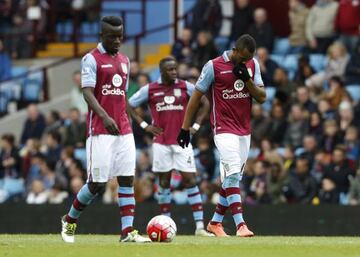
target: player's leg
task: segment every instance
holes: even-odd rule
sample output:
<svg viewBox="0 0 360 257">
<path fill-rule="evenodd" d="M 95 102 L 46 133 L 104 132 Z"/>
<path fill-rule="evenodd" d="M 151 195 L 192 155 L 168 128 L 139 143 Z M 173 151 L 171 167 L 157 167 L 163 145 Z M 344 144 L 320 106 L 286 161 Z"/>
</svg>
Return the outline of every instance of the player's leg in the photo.
<svg viewBox="0 0 360 257">
<path fill-rule="evenodd" d="M 250 142 L 251 138 L 249 134 L 248 136 L 241 136 L 239 137 L 240 147 L 240 160 L 242 161 L 239 182 L 241 181 L 246 162 L 247 160 L 250 147 Z M 240 222 L 237 226 L 237 230 L 236 235 L 242 237 L 248 237 L 255 236 L 253 232 L 249 230 L 244 220 L 242 211 L 243 211 L 242 205 L 241 207 L 241 214 L 240 212 L 241 217 Z M 240 205 L 241 203 L 240 189 L 239 191 Z M 242 218 L 242 223 L 241 221 Z"/>
<path fill-rule="evenodd" d="M 61 234 L 64 241 L 69 243 L 73 243 L 75 239 L 74 236 L 76 228 L 76 223 L 81 214 L 84 210 L 98 194 L 105 190 L 105 186 L 108 179 L 109 167 L 110 160 L 109 153 L 109 147 L 107 147 L 111 140 L 110 138 L 102 136 L 92 136 L 87 139 L 86 145 L 88 165 L 87 170 L 88 176 L 87 183 L 81 188 L 73 202 L 71 207 L 68 213 L 62 217 L 61 224 L 62 222 L 62 230 Z"/>
<path fill-rule="evenodd" d="M 154 143 L 153 146 L 153 164 L 152 168 L 154 173 L 156 173 L 159 179 L 158 202 L 160 209 L 162 215 L 170 216 L 171 214 L 170 209 L 171 211 L 171 202 L 172 198 L 170 189 L 171 175 L 173 167 L 173 157 L 172 152 L 170 146 Z"/>
<path fill-rule="evenodd" d="M 183 185 L 187 192 L 188 197 L 188 201 L 191 206 L 196 227 L 195 235 L 204 236 L 213 236 L 213 234 L 209 233 L 204 229 L 203 208 L 202 200 L 200 191 L 197 184 L 195 163 L 193 151 L 191 144 L 184 149 L 177 145 L 171 146 L 173 151 L 174 169 L 181 171 Z"/>
<path fill-rule="evenodd" d="M 212 230 L 217 231 L 217 236 L 227 236 L 223 229 L 222 224 L 223 219 L 227 209 L 228 209 L 229 205 L 226 198 L 226 194 L 225 190 L 222 186 L 219 193 L 219 199 L 213 216 L 208 226 L 208 230 Z"/>
<path fill-rule="evenodd" d="M 132 134 L 127 134 L 129 135 L 118 136 L 116 140 L 111 147 L 113 151 L 112 166 L 110 177 L 116 176 L 119 185 L 118 192 L 118 204 L 120 209 L 121 223 L 121 242 L 151 242 L 150 239 L 143 237 L 138 234 L 138 231 L 133 228 L 133 224 L 135 212 L 135 205 L 134 188 L 133 184 L 135 172 L 135 165 L 136 153 L 134 139 Z"/>
<path fill-rule="evenodd" d="M 171 211 L 170 213 L 171 207 L 171 202 L 172 198 L 170 188 L 171 177 L 172 171 L 168 171 L 170 172 L 157 172 L 157 174 L 159 178 L 158 201 L 158 202 L 160 209 L 162 215 L 171 216 Z"/>
</svg>

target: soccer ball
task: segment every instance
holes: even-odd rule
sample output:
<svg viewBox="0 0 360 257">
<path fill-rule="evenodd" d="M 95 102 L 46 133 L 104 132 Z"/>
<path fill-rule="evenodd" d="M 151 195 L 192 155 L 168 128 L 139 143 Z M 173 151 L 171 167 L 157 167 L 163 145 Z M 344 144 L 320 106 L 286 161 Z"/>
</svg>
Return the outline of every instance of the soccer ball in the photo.
<svg viewBox="0 0 360 257">
<path fill-rule="evenodd" d="M 149 237 L 152 241 L 161 242 L 171 242 L 174 238 L 176 234 L 177 230 L 176 224 L 175 223 L 170 217 L 163 215 L 160 215 L 153 217 L 149 222 L 147 226 L 147 232 Z"/>
</svg>

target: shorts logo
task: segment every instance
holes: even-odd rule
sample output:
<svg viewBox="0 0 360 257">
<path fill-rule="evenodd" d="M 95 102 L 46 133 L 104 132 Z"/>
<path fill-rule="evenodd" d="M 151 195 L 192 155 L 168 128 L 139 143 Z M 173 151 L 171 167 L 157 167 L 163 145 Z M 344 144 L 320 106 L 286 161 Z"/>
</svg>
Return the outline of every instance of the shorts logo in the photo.
<svg viewBox="0 0 360 257">
<path fill-rule="evenodd" d="M 239 79 L 235 81 L 234 84 L 234 89 L 237 91 L 242 91 L 244 87 L 244 82 L 241 80 Z"/>
<path fill-rule="evenodd" d="M 167 104 L 173 104 L 175 101 L 175 97 L 173 96 L 165 96 L 164 98 L 164 102 Z"/>
<path fill-rule="evenodd" d="M 119 74 L 115 74 L 112 79 L 112 83 L 115 87 L 119 87 L 121 86 L 123 81 L 120 75 Z"/>
<path fill-rule="evenodd" d="M 93 171 L 93 177 L 94 179 L 98 179 L 100 176 L 100 172 L 99 168 L 94 168 Z"/>
</svg>

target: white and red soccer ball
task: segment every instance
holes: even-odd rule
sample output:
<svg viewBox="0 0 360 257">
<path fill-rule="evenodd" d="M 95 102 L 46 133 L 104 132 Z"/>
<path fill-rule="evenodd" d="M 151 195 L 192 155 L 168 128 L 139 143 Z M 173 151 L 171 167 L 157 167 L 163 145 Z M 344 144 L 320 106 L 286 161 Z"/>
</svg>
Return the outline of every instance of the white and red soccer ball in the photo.
<svg viewBox="0 0 360 257">
<path fill-rule="evenodd" d="M 176 234 L 177 230 L 176 224 L 175 223 L 170 217 L 163 215 L 159 215 L 154 217 L 149 221 L 149 222 L 147 226 L 147 233 L 150 239 L 155 242 L 171 242 L 174 238 Z"/>
</svg>

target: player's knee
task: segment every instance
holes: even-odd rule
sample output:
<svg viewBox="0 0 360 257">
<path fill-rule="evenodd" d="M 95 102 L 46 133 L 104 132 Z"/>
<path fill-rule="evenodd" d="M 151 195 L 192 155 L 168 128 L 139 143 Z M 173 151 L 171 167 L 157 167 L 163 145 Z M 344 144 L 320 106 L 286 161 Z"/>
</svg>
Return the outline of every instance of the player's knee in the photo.
<svg viewBox="0 0 360 257">
<path fill-rule="evenodd" d="M 160 181 L 160 186 L 163 188 L 170 188 L 170 180 L 165 177 L 161 177 L 159 183 Z"/>
<path fill-rule="evenodd" d="M 240 182 L 241 178 L 240 173 L 234 173 L 236 174 L 232 174 L 226 177 L 225 178 L 223 184 L 225 188 L 232 187 L 238 187 L 240 186 Z"/>
<path fill-rule="evenodd" d="M 185 188 L 187 188 L 194 187 L 196 184 L 196 178 L 194 173 L 194 175 L 190 174 L 186 175 L 188 176 L 183 176 L 183 184 Z"/>
<path fill-rule="evenodd" d="M 97 194 L 101 194 L 105 191 L 106 185 L 106 183 L 88 183 L 89 190 L 92 194 L 96 195 Z"/>
<path fill-rule="evenodd" d="M 117 177 L 117 180 L 120 187 L 133 187 L 133 185 L 134 177 L 132 176 L 121 176 Z"/>
</svg>

